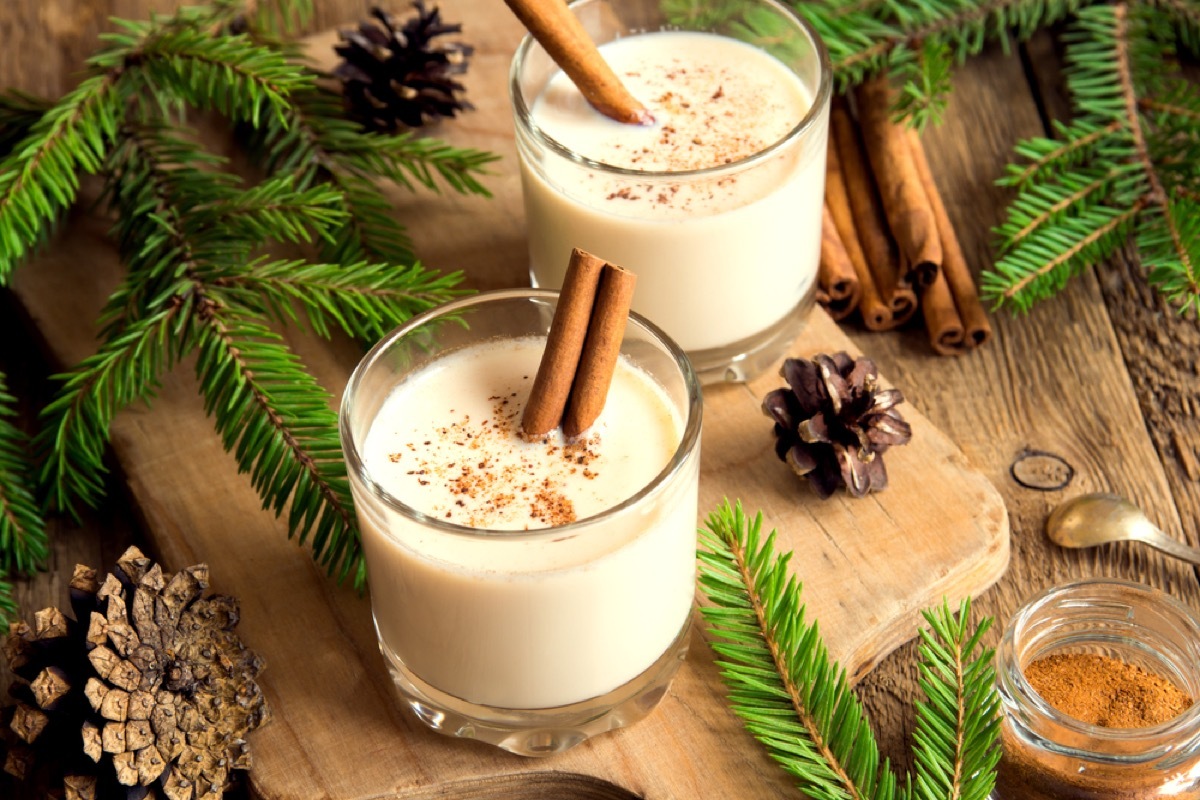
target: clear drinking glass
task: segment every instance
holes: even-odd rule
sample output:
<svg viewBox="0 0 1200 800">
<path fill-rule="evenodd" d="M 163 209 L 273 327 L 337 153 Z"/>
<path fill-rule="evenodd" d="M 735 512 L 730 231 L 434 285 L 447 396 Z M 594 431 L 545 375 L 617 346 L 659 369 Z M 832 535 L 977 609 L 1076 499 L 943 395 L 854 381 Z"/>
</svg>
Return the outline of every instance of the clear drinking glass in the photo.
<svg viewBox="0 0 1200 800">
<path fill-rule="evenodd" d="M 783 355 L 801 331 L 814 297 L 818 267 L 831 76 L 828 54 L 814 31 L 788 7 L 774 0 L 735 0 L 688 12 L 669 0 L 581 0 L 570 7 L 600 46 L 615 40 L 664 30 L 712 33 L 740 41 L 770 54 L 771 68 L 786 78 L 793 75 L 809 109 L 783 137 L 740 159 L 707 168 L 654 171 L 616 166 L 565 146 L 538 127 L 533 108 L 557 68 L 539 45 L 528 36 L 518 49 L 511 67 L 510 86 L 527 221 L 532 283 L 542 287 L 560 287 L 574 246 L 638 273 L 634 309 L 660 325 L 688 354 L 703 382 L 750 379 Z M 760 125 L 765 108 L 740 108 L 748 131 Z M 612 122 L 612 137 L 638 135 L 633 126 Z"/>
<path fill-rule="evenodd" d="M 429 516 L 390 495 L 364 463 L 363 442 L 384 401 L 393 391 L 404 392 L 406 378 L 462 348 L 498 340 L 546 336 L 558 293 L 524 289 L 480 294 L 428 311 L 385 337 L 367 354 L 351 376 L 340 410 L 340 433 L 361 528 L 378 642 L 402 701 L 428 726 L 447 735 L 478 739 L 524 755 L 545 755 L 563 750 L 593 735 L 633 723 L 649 712 L 663 696 L 686 651 L 694 588 L 701 403 L 699 384 L 686 356 L 657 328 L 634 313 L 627 327 L 621 353 L 656 382 L 683 424 L 682 439 L 664 469 L 636 494 L 590 518 L 533 531 L 503 531 L 466 527 Z"/>
<path fill-rule="evenodd" d="M 1157 800 L 1161 798 L 1200 799 L 1200 703 L 1195 703 L 1176 718 L 1148 728 L 1109 728 L 1086 723 L 1058 711 L 1041 697 L 1023 675 L 1028 663 L 1057 653 L 1101 654 L 1128 663 L 1172 682 L 1194 700 L 1200 697 L 1200 621 L 1191 610 L 1164 592 L 1132 582 L 1107 579 L 1090 579 L 1053 587 L 1025 604 L 1011 619 L 996 654 L 998 686 L 1003 708 L 1001 731 L 1002 753 L 994 800 Z"/>
</svg>

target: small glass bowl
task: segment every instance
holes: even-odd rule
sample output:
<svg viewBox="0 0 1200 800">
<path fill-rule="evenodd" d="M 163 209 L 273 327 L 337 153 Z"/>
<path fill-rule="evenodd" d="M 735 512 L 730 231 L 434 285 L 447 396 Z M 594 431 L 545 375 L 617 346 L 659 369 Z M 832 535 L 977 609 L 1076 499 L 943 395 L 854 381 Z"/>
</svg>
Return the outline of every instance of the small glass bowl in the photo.
<svg viewBox="0 0 1200 800">
<path fill-rule="evenodd" d="M 1012 616 L 996 654 L 997 681 L 1003 708 L 1001 735 L 1003 753 L 993 800 L 1153 800 L 1159 798 L 1200 798 L 1200 703 L 1194 702 L 1185 712 L 1157 726 L 1133 729 L 1100 727 L 1065 715 L 1047 703 L 1026 679 L 1024 669 L 1032 662 L 1054 654 L 1095 654 L 1115 658 L 1172 682 L 1195 701 L 1200 697 L 1200 620 L 1194 612 L 1164 592 L 1137 583 L 1108 579 L 1091 579 L 1055 586 L 1034 598 Z"/>
</svg>

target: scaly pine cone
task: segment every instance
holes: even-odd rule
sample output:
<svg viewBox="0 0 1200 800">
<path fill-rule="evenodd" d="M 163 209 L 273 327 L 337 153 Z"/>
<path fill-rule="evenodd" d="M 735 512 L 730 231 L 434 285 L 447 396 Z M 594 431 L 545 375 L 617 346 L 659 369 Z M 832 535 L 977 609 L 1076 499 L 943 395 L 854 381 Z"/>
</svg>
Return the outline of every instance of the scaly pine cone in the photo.
<svg viewBox="0 0 1200 800">
<path fill-rule="evenodd" d="M 371 15 L 382 25 L 382 29 L 368 21 L 357 28 L 340 32 L 341 43 L 333 49 L 343 60 L 333 72 L 341 83 L 349 114 L 369 131 L 394 133 L 402 125 L 413 129 L 441 117 L 454 117 L 459 111 L 472 109 L 471 104 L 461 97 L 466 88 L 453 77 L 465 73 L 472 46 L 459 42 L 434 42 L 437 37 L 461 32 L 462 25 L 442 23 L 438 9 L 427 10 L 422 0 L 412 3 L 418 14 L 400 26 L 395 18 L 378 8 L 372 8 Z"/>
<path fill-rule="evenodd" d="M 808 477 L 810 483 L 822 498 L 827 498 L 841 485 L 856 498 L 887 487 L 887 475 L 882 456 L 889 446 L 906 444 L 911 438 L 911 428 L 894 407 L 904 401 L 897 389 L 879 389 L 876 365 L 868 358 L 853 359 L 844 351 L 831 356 L 818 354 L 813 360 L 787 359 L 780 371 L 789 386 L 772 391 L 764 397 L 762 409 L 775 422 L 776 454 L 799 475 Z"/>
<path fill-rule="evenodd" d="M 250 767 L 245 736 L 270 718 L 266 702 L 255 680 L 264 663 L 233 632 L 239 618 L 237 601 L 224 595 L 201 596 L 208 585 L 208 568 L 201 563 L 169 576 L 134 547 L 120 557 L 115 571 L 100 582 L 95 570 L 78 564 L 69 586 L 74 620 L 53 607 L 36 613 L 32 626 L 21 621 L 12 625 L 4 650 L 11 670 L 26 681 L 11 687 L 18 704 L 4 710 L 5 771 L 23 780 L 34 780 L 56 796 L 84 800 L 160 798 L 164 800 L 218 800 L 231 783 L 231 771 Z"/>
</svg>

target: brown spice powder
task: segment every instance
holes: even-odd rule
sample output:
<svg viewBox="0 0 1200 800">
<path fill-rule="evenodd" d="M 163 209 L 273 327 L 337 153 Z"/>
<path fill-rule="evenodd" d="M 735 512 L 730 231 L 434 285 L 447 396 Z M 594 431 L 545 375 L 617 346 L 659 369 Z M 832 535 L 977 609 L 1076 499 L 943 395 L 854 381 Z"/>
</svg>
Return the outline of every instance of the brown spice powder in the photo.
<svg viewBox="0 0 1200 800">
<path fill-rule="evenodd" d="M 1050 655 L 1030 663 L 1024 670 L 1025 677 L 1033 687 L 1049 704 L 1062 713 L 1087 723 L 1108 728 L 1143 728 L 1163 723 L 1176 717 L 1192 705 L 1193 700 L 1170 681 L 1121 660 L 1104 655 L 1072 653 Z"/>
</svg>

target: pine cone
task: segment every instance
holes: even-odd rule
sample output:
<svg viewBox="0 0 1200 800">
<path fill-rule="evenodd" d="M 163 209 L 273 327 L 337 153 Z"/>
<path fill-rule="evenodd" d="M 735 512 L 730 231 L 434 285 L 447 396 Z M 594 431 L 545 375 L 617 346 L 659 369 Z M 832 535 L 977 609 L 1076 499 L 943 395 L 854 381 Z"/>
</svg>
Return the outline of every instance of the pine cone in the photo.
<svg viewBox="0 0 1200 800">
<path fill-rule="evenodd" d="M 842 351 L 832 356 L 820 355 L 811 360 L 787 359 L 780 370 L 789 387 L 774 390 L 764 397 L 762 409 L 775 422 L 776 452 L 798 475 L 805 476 L 820 496 L 826 498 L 842 485 L 856 498 L 887 487 L 887 475 L 882 456 L 889 446 L 906 444 L 911 439 L 911 429 L 895 407 L 904 400 L 897 389 L 879 389 L 876 364 L 864 357 L 854 359 Z"/>
<path fill-rule="evenodd" d="M 417 13 L 400 27 L 392 16 L 376 7 L 370 13 L 382 25 L 382 29 L 369 21 L 364 22 L 355 30 L 342 31 L 335 52 L 344 59 L 335 69 L 334 75 L 341 80 L 343 92 L 350 115 L 370 131 L 394 133 L 401 124 L 413 128 L 441 117 L 454 117 L 459 111 L 473 108 L 461 95 L 466 89 L 453 77 L 465 73 L 473 47 L 462 42 L 434 43 L 437 37 L 461 32 L 461 24 L 443 24 L 437 6 L 427 12 L 423 0 L 416 0 L 413 5 Z"/>
<path fill-rule="evenodd" d="M 134 547 L 118 560 L 117 569 L 100 583 L 96 570 L 78 564 L 69 587 L 74 620 L 53 607 L 36 613 L 32 626 L 20 621 L 11 626 L 4 653 L 13 672 L 27 681 L 10 688 L 18 704 L 4 710 L 5 771 L 69 798 L 161 798 L 165 800 L 218 800 L 231 783 L 231 771 L 250 767 L 245 735 L 269 719 L 267 704 L 255 680 L 264 663 L 243 645 L 234 630 L 239 618 L 237 601 L 224 595 L 201 596 L 208 585 L 208 568 L 201 563 L 169 576 Z"/>
</svg>

